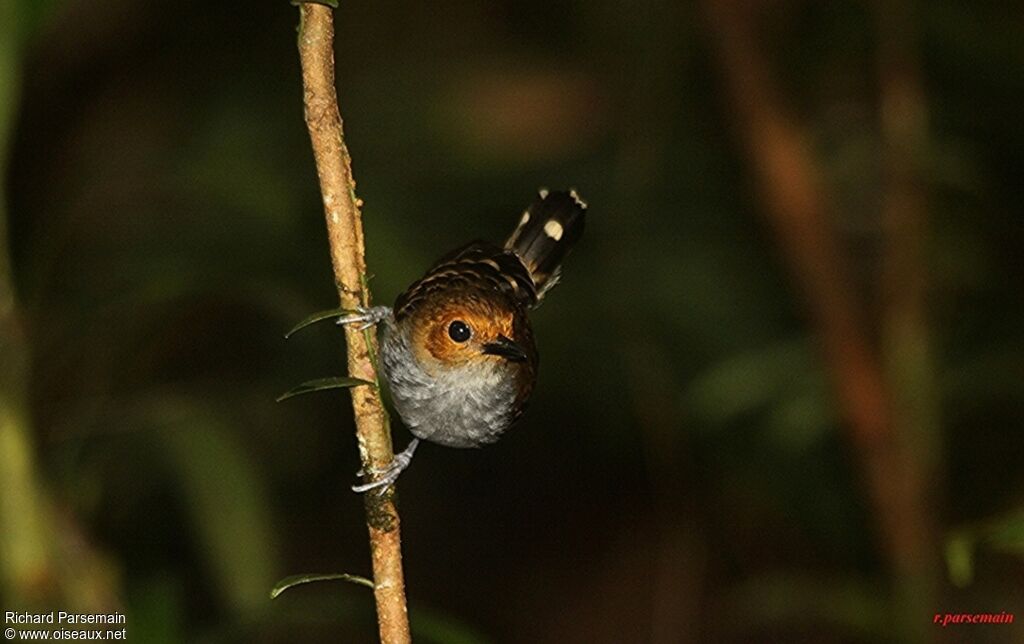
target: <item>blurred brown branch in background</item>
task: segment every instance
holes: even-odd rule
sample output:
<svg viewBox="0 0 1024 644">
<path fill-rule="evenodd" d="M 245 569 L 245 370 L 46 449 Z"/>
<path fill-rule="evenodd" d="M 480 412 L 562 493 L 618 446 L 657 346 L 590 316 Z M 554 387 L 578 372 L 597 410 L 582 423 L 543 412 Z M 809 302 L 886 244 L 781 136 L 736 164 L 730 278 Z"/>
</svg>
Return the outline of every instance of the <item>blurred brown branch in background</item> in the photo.
<svg viewBox="0 0 1024 644">
<path fill-rule="evenodd" d="M 907 27 L 884 19 L 881 56 L 883 117 L 888 179 L 883 218 L 887 236 L 884 285 L 886 307 L 882 356 L 872 341 L 869 320 L 859 306 L 840 245 L 828 222 L 833 205 L 823 186 L 822 173 L 813 155 L 810 133 L 789 113 L 756 35 L 757 5 L 740 1 L 705 0 L 704 7 L 712 39 L 735 114 L 741 140 L 749 158 L 769 221 L 808 307 L 863 476 L 878 521 L 881 547 L 892 571 L 899 598 L 926 611 L 932 609 L 935 539 L 924 465 L 907 433 L 925 411 L 908 405 L 920 392 L 910 390 L 927 378 L 926 348 L 923 343 L 923 261 L 920 250 L 924 218 L 922 200 L 913 176 L 912 155 L 923 136 L 923 101 L 908 51 L 891 46 L 903 36 L 891 32 Z M 909 360 L 916 364 L 913 383 L 896 376 Z"/>
<path fill-rule="evenodd" d="M 7 235 L 7 203 L 6 186 L 9 134 L 12 130 L 20 86 L 17 11 L 14 3 L 3 3 L 0 15 L 0 177 L 4 183 L 0 187 L 0 527 L 0 586 L 12 601 L 38 601 L 50 593 L 55 582 L 45 500 L 38 485 L 29 421 L 27 391 L 29 353 L 24 329 L 18 312 Z"/>
<path fill-rule="evenodd" d="M 0 3 L 0 592 L 8 609 L 25 610 L 57 606 L 65 610 L 108 611 L 120 607 L 116 580 L 109 564 L 96 553 L 71 514 L 61 512 L 42 479 L 34 446 L 29 396 L 31 372 L 31 351 L 23 312 L 19 309 L 8 237 L 7 163 L 12 132 L 20 97 L 21 27 L 16 3 Z"/>
<path fill-rule="evenodd" d="M 324 5 L 305 3 L 300 5 L 300 24 L 298 42 L 303 78 L 305 118 L 310 135 L 323 199 L 334 276 L 342 307 L 350 309 L 369 304 L 369 293 L 364 282 L 366 271 L 362 225 L 349 154 L 345 142 L 334 82 L 334 32 L 332 10 Z M 411 642 L 405 595 L 401 555 L 399 521 L 392 488 L 386 495 L 366 494 L 365 499 L 374 575 L 375 594 L 381 642 L 390 643 Z M 393 453 L 387 416 L 377 387 L 361 386 L 350 389 L 363 468 L 379 469 L 391 462 Z M 377 352 L 375 334 L 358 330 L 353 324 L 345 327 L 348 352 L 348 367 L 351 377 L 378 382 L 371 356 Z"/>
</svg>

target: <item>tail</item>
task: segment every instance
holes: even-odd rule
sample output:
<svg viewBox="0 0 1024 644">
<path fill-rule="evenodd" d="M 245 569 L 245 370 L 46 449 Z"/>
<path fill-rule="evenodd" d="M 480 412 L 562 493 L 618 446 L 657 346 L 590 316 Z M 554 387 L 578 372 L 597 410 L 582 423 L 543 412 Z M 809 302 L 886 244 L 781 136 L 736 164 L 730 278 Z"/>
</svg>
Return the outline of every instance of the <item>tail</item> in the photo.
<svg viewBox="0 0 1024 644">
<path fill-rule="evenodd" d="M 587 205 L 574 190 L 557 192 L 551 192 L 541 189 L 538 196 L 524 213 L 519 224 L 505 243 L 505 248 L 514 251 L 529 271 L 536 287 L 538 302 L 559 279 L 562 262 L 583 233 Z"/>
</svg>

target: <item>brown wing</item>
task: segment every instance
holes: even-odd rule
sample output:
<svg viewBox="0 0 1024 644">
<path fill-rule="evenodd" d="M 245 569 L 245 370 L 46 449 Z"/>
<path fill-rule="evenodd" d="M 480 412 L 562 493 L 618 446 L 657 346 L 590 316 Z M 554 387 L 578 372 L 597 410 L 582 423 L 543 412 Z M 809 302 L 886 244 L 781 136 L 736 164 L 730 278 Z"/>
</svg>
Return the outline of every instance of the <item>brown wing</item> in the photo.
<svg viewBox="0 0 1024 644">
<path fill-rule="evenodd" d="M 528 270 L 514 252 L 486 242 L 477 241 L 455 250 L 441 259 L 422 277 L 397 298 L 394 308 L 396 320 L 401 320 L 414 310 L 423 300 L 433 294 L 451 289 L 476 289 L 504 294 L 513 302 L 527 310 L 537 303 L 537 290 Z"/>
</svg>

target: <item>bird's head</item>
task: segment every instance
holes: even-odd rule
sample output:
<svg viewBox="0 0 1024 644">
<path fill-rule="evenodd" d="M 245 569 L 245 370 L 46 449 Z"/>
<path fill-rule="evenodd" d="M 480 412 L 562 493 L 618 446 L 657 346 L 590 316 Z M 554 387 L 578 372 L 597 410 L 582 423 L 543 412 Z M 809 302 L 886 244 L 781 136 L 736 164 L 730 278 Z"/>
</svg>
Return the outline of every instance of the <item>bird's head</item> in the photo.
<svg viewBox="0 0 1024 644">
<path fill-rule="evenodd" d="M 536 359 L 532 338 L 523 311 L 496 298 L 482 297 L 476 294 L 449 297 L 421 308 L 412 318 L 412 344 L 422 363 L 436 362 L 451 367 L 489 364 L 516 363 L 533 363 Z"/>
</svg>

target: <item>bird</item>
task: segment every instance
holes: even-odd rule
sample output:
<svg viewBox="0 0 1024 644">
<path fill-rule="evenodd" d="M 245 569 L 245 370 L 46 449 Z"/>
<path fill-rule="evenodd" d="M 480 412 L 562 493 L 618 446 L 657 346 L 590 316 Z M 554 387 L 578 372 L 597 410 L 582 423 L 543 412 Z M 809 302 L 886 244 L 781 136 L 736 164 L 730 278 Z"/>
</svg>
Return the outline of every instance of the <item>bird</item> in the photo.
<svg viewBox="0 0 1024 644">
<path fill-rule="evenodd" d="M 455 448 L 475 448 L 493 443 L 522 416 L 537 379 L 539 358 L 528 315 L 560 279 L 563 261 L 583 234 L 587 205 L 575 190 L 551 191 L 541 189 L 503 245 L 477 240 L 446 254 L 396 298 L 393 306 L 363 307 L 338 319 L 338 324 L 352 324 L 364 329 L 374 325 L 378 330 L 380 365 L 396 411 L 414 438 L 386 467 L 357 473 L 367 482 L 351 486 L 356 493 L 386 490 L 409 465 L 420 440 Z"/>
</svg>

